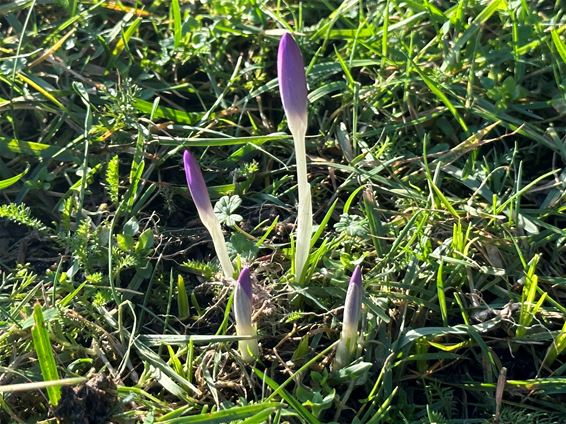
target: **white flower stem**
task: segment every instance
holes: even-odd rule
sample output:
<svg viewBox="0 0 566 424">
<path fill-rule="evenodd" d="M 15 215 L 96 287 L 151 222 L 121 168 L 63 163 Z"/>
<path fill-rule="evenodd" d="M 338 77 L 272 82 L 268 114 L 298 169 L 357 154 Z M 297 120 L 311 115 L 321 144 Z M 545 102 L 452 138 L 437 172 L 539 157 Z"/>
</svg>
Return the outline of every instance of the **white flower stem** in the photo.
<svg viewBox="0 0 566 424">
<path fill-rule="evenodd" d="M 242 358 L 245 362 L 250 363 L 254 362 L 259 356 L 259 348 L 258 344 L 257 339 L 250 339 L 248 340 L 240 340 L 238 343 L 238 347 L 240 354 Z M 252 326 L 240 326 L 236 325 L 236 328 L 238 336 L 255 336 L 256 334 L 255 328 Z"/>
<path fill-rule="evenodd" d="M 233 279 L 234 269 L 230 259 L 228 253 L 223 233 L 219 222 L 214 213 L 212 216 L 200 217 L 211 236 L 215 250 L 221 266 L 224 275 L 226 279 Z"/>
<path fill-rule="evenodd" d="M 310 186 L 307 177 L 306 150 L 305 145 L 306 125 L 302 123 L 298 125 L 290 125 L 290 129 L 294 140 L 297 171 L 298 195 L 298 212 L 296 238 L 295 261 L 295 275 L 297 283 L 302 283 L 301 278 L 309 254 L 312 229 L 312 204 Z"/>
<path fill-rule="evenodd" d="M 349 364 L 353 355 L 356 353 L 357 347 L 358 336 L 357 332 L 357 328 L 350 326 L 345 326 L 342 331 L 339 343 L 337 347 L 333 368 L 336 370 L 340 369 Z"/>
</svg>

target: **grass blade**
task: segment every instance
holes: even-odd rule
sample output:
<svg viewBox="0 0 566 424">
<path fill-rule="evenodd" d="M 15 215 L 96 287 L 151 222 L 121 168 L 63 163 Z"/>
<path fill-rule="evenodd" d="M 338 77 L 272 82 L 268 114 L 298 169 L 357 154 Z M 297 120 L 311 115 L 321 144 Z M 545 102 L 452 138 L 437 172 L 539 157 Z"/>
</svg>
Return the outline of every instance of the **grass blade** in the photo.
<svg viewBox="0 0 566 424">
<path fill-rule="evenodd" d="M 238 406 L 215 412 L 198 415 L 175 418 L 159 422 L 162 424 L 213 424 L 229 423 L 251 417 L 259 413 L 270 415 L 276 411 L 281 407 L 281 403 L 271 402 L 266 402 L 261 404 L 255 405 Z"/>
<path fill-rule="evenodd" d="M 26 175 L 29 170 L 29 164 L 24 171 L 19 174 L 7 179 L 1 180 L 0 181 L 0 190 L 7 188 L 11 186 L 17 182 L 24 176 Z"/>
<path fill-rule="evenodd" d="M 40 304 L 36 303 L 33 310 L 34 325 L 31 329 L 34 348 L 37 356 L 44 381 L 59 380 L 59 376 L 47 327 L 44 320 L 42 308 Z M 53 406 L 57 406 L 61 397 L 61 389 L 60 385 L 55 385 L 46 387 L 50 404 Z"/>
</svg>

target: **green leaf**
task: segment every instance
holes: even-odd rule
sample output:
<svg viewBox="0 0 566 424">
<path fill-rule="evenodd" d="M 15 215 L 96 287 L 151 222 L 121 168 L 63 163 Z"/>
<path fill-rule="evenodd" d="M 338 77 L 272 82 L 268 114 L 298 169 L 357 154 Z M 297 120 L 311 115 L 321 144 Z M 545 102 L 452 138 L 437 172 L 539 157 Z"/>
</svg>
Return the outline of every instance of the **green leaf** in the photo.
<svg viewBox="0 0 566 424">
<path fill-rule="evenodd" d="M 135 247 L 136 252 L 141 254 L 152 249 L 154 242 L 153 232 L 150 227 L 141 233 Z"/>
<path fill-rule="evenodd" d="M 234 233 L 230 238 L 229 248 L 244 258 L 248 261 L 253 261 L 257 255 L 259 251 L 259 247 L 251 240 L 243 234 L 239 233 Z"/>
<path fill-rule="evenodd" d="M 45 159 L 56 159 L 60 161 L 75 161 L 78 159 L 73 155 L 72 155 L 68 149 L 43 143 L 13 139 L 9 139 L 5 137 L 0 137 L 0 153 L 3 154 L 10 153 L 21 154 L 38 157 Z"/>
<path fill-rule="evenodd" d="M 236 342 L 242 340 L 249 340 L 255 338 L 251 336 L 213 335 L 155 335 L 141 335 L 137 337 L 141 342 L 148 346 L 160 346 L 163 344 L 185 346 L 189 343 L 192 343 L 200 345 L 208 345 L 212 343 L 229 342 Z"/>
<path fill-rule="evenodd" d="M 132 236 L 121 234 L 117 234 L 116 238 L 118 246 L 122 251 L 128 253 L 132 251 L 134 247 L 134 240 Z"/>
<path fill-rule="evenodd" d="M 141 358 L 154 368 L 157 381 L 167 390 L 174 395 L 182 399 L 189 400 L 188 393 L 193 393 L 197 396 L 201 396 L 202 394 L 201 390 L 195 386 L 189 381 L 182 376 L 175 372 L 173 368 L 168 364 L 156 353 L 143 344 L 142 338 L 139 338 L 134 341 L 133 346 L 137 351 Z"/>
<path fill-rule="evenodd" d="M 112 68 L 117 58 L 125 48 L 132 37 L 137 30 L 141 22 L 141 18 L 137 18 L 127 27 L 125 31 L 121 31 L 120 37 L 116 43 L 114 48 L 111 54 L 111 57 L 107 69 Z"/>
<path fill-rule="evenodd" d="M 197 124 L 204 114 L 195 112 L 187 112 L 177 109 L 169 107 L 161 106 L 160 105 L 156 107 L 153 103 L 142 99 L 136 98 L 132 103 L 134 107 L 145 114 L 150 115 L 153 111 L 153 119 L 164 119 L 171 120 L 177 123 L 192 125 Z"/>
<path fill-rule="evenodd" d="M 304 421 L 301 422 L 311 424 L 320 424 L 316 417 L 309 412 L 297 399 L 290 394 L 283 388 L 278 385 L 275 381 L 265 374 L 256 368 L 253 369 L 253 370 L 259 378 L 263 380 L 272 390 L 276 391 L 283 400 L 289 404 L 291 408 L 295 410 Z"/>
<path fill-rule="evenodd" d="M 183 320 L 189 318 L 189 306 L 188 297 L 185 285 L 184 279 L 180 273 L 177 280 L 177 299 L 179 319 Z"/>
<path fill-rule="evenodd" d="M 310 339 L 308 334 L 304 335 L 299 343 L 299 344 L 295 350 L 291 359 L 292 362 L 295 363 L 308 353 L 309 349 L 309 339 Z"/>
<path fill-rule="evenodd" d="M 346 367 L 339 369 L 336 376 L 339 382 L 347 382 L 359 380 L 365 381 L 373 364 L 368 362 L 362 362 L 364 361 L 354 363 Z"/>
<path fill-rule="evenodd" d="M 29 170 L 29 165 L 28 165 L 25 170 L 21 173 L 17 175 L 4 180 L 0 180 L 0 190 L 7 188 L 19 181 L 24 175 L 26 175 Z"/>
<path fill-rule="evenodd" d="M 482 24 L 486 22 L 497 10 L 507 10 L 507 4 L 505 0 L 492 0 L 475 18 L 473 22 L 475 23 Z"/>
<path fill-rule="evenodd" d="M 555 46 L 557 51 L 562 59 L 563 62 L 566 63 L 566 45 L 562 40 L 557 30 L 552 30 L 551 33 L 552 40 Z"/>
<path fill-rule="evenodd" d="M 261 145 L 267 142 L 282 141 L 290 140 L 290 136 L 284 133 L 276 133 L 263 136 L 239 137 L 225 137 L 219 138 L 191 137 L 187 138 L 175 137 L 158 137 L 159 144 L 164 146 L 187 147 L 217 147 L 235 145 L 244 145 L 248 144 Z"/>
<path fill-rule="evenodd" d="M 448 98 L 444 93 L 436 82 L 429 77 L 413 62 L 414 69 L 429 88 L 449 110 L 465 132 L 468 132 L 468 128 L 465 122 L 460 115 L 452 102 Z"/>
<path fill-rule="evenodd" d="M 445 293 L 444 291 L 445 289 L 443 274 L 444 263 L 441 259 L 437 274 L 436 285 L 437 291 L 437 295 L 441 313 L 442 320 L 444 325 L 447 326 L 448 324 L 448 320 L 447 318 L 448 314 Z"/>
<path fill-rule="evenodd" d="M 344 233 L 350 236 L 355 237 L 365 238 L 369 235 L 369 230 L 367 220 L 360 216 L 356 215 L 342 214 L 340 217 L 340 221 L 333 226 L 339 232 Z"/>
<path fill-rule="evenodd" d="M 261 404 L 255 405 L 237 406 L 220 411 L 198 415 L 174 418 L 169 420 L 160 421 L 161 424 L 193 424 L 197 423 L 202 424 L 213 424 L 230 423 L 239 420 L 251 417 L 259 413 L 264 413 L 268 410 L 271 414 L 282 407 L 281 403 L 275 402 L 266 402 Z"/>
<path fill-rule="evenodd" d="M 173 18 L 174 40 L 174 46 L 177 50 L 181 43 L 182 33 L 181 14 L 180 9 L 179 0 L 172 0 L 171 5 L 171 14 Z"/>
<path fill-rule="evenodd" d="M 41 305 L 36 303 L 33 310 L 34 324 L 32 330 L 32 336 L 34 348 L 37 356 L 44 381 L 58 380 L 59 377 L 48 332 L 45 323 Z M 52 406 L 57 406 L 61 397 L 61 387 L 57 385 L 47 387 L 49 401 Z"/>
<path fill-rule="evenodd" d="M 243 220 L 242 216 L 234 213 L 238 208 L 242 202 L 241 198 L 237 195 L 231 196 L 224 196 L 220 198 L 214 207 L 214 212 L 221 224 L 224 224 L 230 227 L 235 226 L 239 222 Z"/>
</svg>

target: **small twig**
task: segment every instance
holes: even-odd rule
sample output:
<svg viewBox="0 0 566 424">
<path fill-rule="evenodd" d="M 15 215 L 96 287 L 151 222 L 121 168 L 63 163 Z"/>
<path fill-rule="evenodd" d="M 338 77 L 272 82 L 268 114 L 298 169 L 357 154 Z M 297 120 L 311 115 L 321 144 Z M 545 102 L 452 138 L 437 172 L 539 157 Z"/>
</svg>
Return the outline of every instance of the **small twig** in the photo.
<svg viewBox="0 0 566 424">
<path fill-rule="evenodd" d="M 506 381 L 507 368 L 502 367 L 498 378 L 496 389 L 496 399 L 495 397 L 496 405 L 496 409 L 494 419 L 494 423 L 497 424 L 499 423 L 499 421 L 501 410 L 501 406 L 505 387 Z"/>
</svg>

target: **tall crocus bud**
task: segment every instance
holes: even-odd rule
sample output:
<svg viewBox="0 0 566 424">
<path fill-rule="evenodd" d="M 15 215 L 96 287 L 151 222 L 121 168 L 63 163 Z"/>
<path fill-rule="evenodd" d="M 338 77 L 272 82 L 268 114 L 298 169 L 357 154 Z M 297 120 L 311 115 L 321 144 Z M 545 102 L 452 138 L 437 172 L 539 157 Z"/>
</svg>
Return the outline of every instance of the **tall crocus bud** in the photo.
<svg viewBox="0 0 566 424">
<path fill-rule="evenodd" d="M 233 303 L 236 327 L 237 336 L 256 336 L 256 331 L 252 324 L 252 286 L 249 267 L 244 267 L 241 272 L 237 281 L 234 294 L 234 301 Z M 252 362 L 259 357 L 259 347 L 256 339 L 239 340 L 239 349 L 242 359 L 247 362 Z"/>
<path fill-rule="evenodd" d="M 306 131 L 307 123 L 307 86 L 303 59 L 299 48 L 292 36 L 286 32 L 281 39 L 279 44 L 277 65 L 278 71 L 279 88 L 283 105 L 291 132 L 298 130 Z"/>
<path fill-rule="evenodd" d="M 202 222 L 207 229 L 211 236 L 215 250 L 225 277 L 229 279 L 233 278 L 234 269 L 230 260 L 220 224 L 214 212 L 202 173 L 197 161 L 189 151 L 185 150 L 183 158 L 184 160 L 184 166 L 188 187 Z"/>
<path fill-rule="evenodd" d="M 279 44 L 277 65 L 280 93 L 289 128 L 294 140 L 297 169 L 298 195 L 299 199 L 298 210 L 295 262 L 295 273 L 296 279 L 299 283 L 309 253 L 312 228 L 312 207 L 310 187 L 307 177 L 305 138 L 308 120 L 307 111 L 307 89 L 303 58 L 299 48 L 294 39 L 289 33 L 285 33 L 281 39 Z"/>
<path fill-rule="evenodd" d="M 362 299 L 363 292 L 361 270 L 359 264 L 355 269 L 351 277 L 346 295 L 342 329 L 341 336 L 337 349 L 334 364 L 334 369 L 339 369 L 349 364 L 357 349 L 358 333 L 358 325 L 361 313 Z"/>
</svg>

